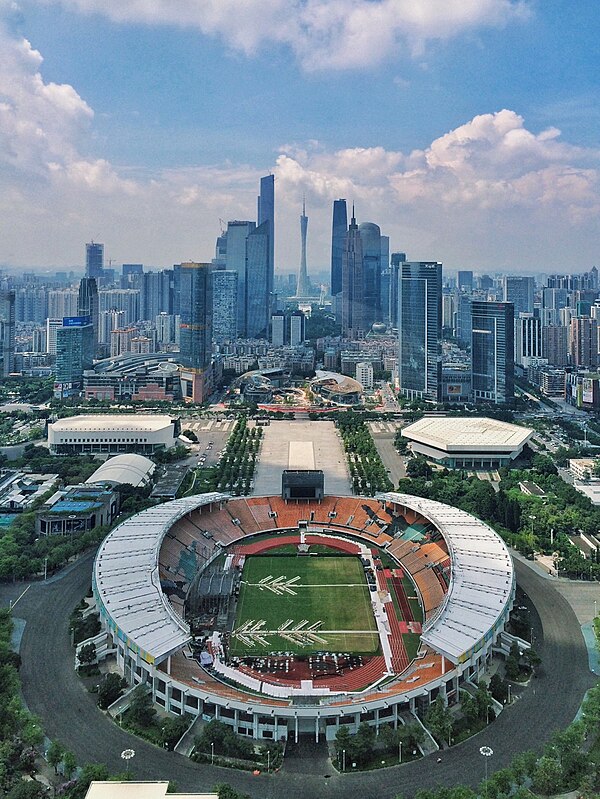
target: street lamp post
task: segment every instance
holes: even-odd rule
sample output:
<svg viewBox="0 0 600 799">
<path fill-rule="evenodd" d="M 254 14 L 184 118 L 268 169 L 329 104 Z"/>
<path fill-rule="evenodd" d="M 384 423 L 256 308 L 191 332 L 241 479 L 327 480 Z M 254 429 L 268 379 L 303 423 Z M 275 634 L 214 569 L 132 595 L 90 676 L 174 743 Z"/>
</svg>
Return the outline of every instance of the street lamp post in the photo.
<svg viewBox="0 0 600 799">
<path fill-rule="evenodd" d="M 135 755 L 135 751 L 132 749 L 126 749 L 121 752 L 121 757 L 126 763 L 126 773 L 129 769 L 129 762 Z"/>
<path fill-rule="evenodd" d="M 403 763 L 402 762 L 402 740 L 399 740 L 398 747 L 399 745 L 399 752 L 398 756 L 399 764 Z"/>
<path fill-rule="evenodd" d="M 214 765 L 214 742 L 211 742 L 211 766 Z"/>
<path fill-rule="evenodd" d="M 536 520 L 536 516 L 534 515 L 530 515 L 529 517 L 531 521 L 531 542 L 532 550 L 534 547 L 534 521 Z"/>
<path fill-rule="evenodd" d="M 346 769 L 346 751 L 344 748 L 342 751 L 342 769 L 344 773 Z"/>
<path fill-rule="evenodd" d="M 491 747 L 487 746 L 482 746 L 479 750 L 480 754 L 484 757 L 485 769 L 485 781 L 484 785 L 485 795 L 486 799 L 487 799 L 487 791 L 488 769 L 488 759 L 493 755 L 493 751 Z"/>
</svg>

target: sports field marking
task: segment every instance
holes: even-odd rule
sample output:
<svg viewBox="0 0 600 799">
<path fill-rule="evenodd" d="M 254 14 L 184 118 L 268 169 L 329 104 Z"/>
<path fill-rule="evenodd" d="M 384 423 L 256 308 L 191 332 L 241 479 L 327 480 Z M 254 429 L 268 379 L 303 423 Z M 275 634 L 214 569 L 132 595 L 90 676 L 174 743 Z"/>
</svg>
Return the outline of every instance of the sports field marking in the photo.
<svg viewBox="0 0 600 799">
<path fill-rule="evenodd" d="M 270 575 L 256 583 L 248 581 L 241 580 L 241 583 L 250 587 L 255 587 L 262 591 L 266 589 L 271 591 L 277 595 L 281 595 L 285 593 L 295 596 L 298 594 L 295 589 L 306 588 L 328 588 L 351 587 L 362 587 L 365 583 L 332 583 L 320 584 L 316 583 L 306 584 L 301 584 L 296 582 L 302 578 L 298 575 L 289 579 L 284 575 L 277 577 Z"/>
</svg>

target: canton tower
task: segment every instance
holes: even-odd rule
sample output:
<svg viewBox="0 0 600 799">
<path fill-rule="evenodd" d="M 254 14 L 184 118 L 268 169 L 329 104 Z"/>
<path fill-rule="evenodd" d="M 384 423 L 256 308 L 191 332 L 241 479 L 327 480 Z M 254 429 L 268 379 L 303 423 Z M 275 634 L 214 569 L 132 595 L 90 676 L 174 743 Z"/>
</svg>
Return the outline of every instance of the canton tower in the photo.
<svg viewBox="0 0 600 799">
<path fill-rule="evenodd" d="M 305 212 L 305 198 L 303 198 L 302 214 L 300 218 L 301 236 L 301 256 L 297 284 L 296 297 L 306 297 L 310 296 L 310 285 L 307 273 L 306 246 L 307 236 L 308 218 Z"/>
</svg>

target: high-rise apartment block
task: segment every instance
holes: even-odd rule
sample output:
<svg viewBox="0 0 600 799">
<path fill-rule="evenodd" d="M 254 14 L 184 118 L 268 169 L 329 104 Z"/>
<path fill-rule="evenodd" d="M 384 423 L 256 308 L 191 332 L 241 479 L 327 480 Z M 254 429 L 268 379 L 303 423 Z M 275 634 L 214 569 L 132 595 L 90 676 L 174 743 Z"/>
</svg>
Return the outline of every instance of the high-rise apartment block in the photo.
<svg viewBox="0 0 600 799">
<path fill-rule="evenodd" d="M 569 347 L 569 328 L 561 325 L 550 325 L 542 327 L 542 357 L 548 360 L 549 364 L 555 367 L 564 367 L 568 365 Z"/>
<path fill-rule="evenodd" d="M 5 378 L 15 370 L 15 335 L 16 329 L 15 306 L 15 291 L 0 291 L 0 374 Z"/>
<path fill-rule="evenodd" d="M 440 402 L 441 390 L 442 277 L 442 264 L 438 262 L 412 262 L 406 261 L 400 264 L 399 287 L 399 309 L 398 328 L 399 340 L 398 373 L 400 390 L 406 397 L 427 399 L 436 402 Z"/>
<path fill-rule="evenodd" d="M 542 358 L 542 330 L 541 319 L 533 316 L 534 314 L 522 315 L 515 321 L 515 363 L 527 368 L 531 360 Z"/>
<path fill-rule="evenodd" d="M 592 369 L 598 367 L 598 324 L 597 320 L 589 317 L 573 317 L 571 321 L 570 330 L 570 348 L 571 364 L 577 368 Z"/>
<path fill-rule="evenodd" d="M 472 304 L 472 333 L 471 346 L 472 368 L 472 389 L 474 402 L 491 402 L 497 404 L 513 403 L 514 398 L 514 309 L 512 303 L 486 302 L 474 300 Z"/>
<path fill-rule="evenodd" d="M 213 339 L 217 344 L 226 341 L 234 341 L 237 336 L 238 298 L 238 273 L 233 270 L 214 270 L 212 274 L 213 286 Z"/>
</svg>

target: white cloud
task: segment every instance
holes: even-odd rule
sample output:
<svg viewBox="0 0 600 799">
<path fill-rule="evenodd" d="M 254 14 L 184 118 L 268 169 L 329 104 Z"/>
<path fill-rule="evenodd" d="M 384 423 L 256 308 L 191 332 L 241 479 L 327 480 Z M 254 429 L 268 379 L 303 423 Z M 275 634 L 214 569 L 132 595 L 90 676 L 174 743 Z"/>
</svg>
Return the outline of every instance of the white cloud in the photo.
<svg viewBox="0 0 600 799">
<path fill-rule="evenodd" d="M 44 0 L 86 13 L 98 13 L 118 22 L 177 26 L 197 29 L 207 35 L 219 36 L 230 47 L 250 55 L 263 46 L 274 43 L 290 47 L 306 70 L 361 68 L 372 66 L 393 55 L 400 48 L 408 49 L 416 56 L 430 40 L 445 40 L 471 30 L 487 27 L 498 27 L 529 16 L 529 6 L 526 0 L 389 0 L 128 0 L 122 3 L 111 0 Z"/>
<path fill-rule="evenodd" d="M 356 147 L 331 151 L 315 140 L 284 146 L 271 167 L 277 178 L 277 263 L 285 272 L 298 266 L 300 245 L 298 220 L 303 193 L 308 197 L 310 265 L 324 267 L 329 262 L 331 201 L 339 196 L 356 203 L 358 221 L 376 221 L 391 238 L 392 248 L 406 250 L 412 258 L 437 258 L 453 266 L 500 268 L 523 262 L 536 267 L 566 269 L 592 265 L 600 248 L 600 177 L 598 152 L 564 142 L 557 128 L 550 125 L 539 133 L 528 130 L 522 117 L 507 109 L 480 115 L 435 139 L 426 147 L 406 153 L 378 147 Z M 0 261 L 21 265 L 65 265 L 82 263 L 84 242 L 91 237 L 105 241 L 108 254 L 118 262 L 141 262 L 163 266 L 185 259 L 210 260 L 221 219 L 255 219 L 258 178 L 270 169 L 232 163 L 175 170 L 156 169 L 152 174 L 118 167 L 101 157 L 83 155 L 93 147 L 93 111 L 72 86 L 44 82 L 42 56 L 25 40 L 16 38 L 0 27 Z"/>
</svg>

